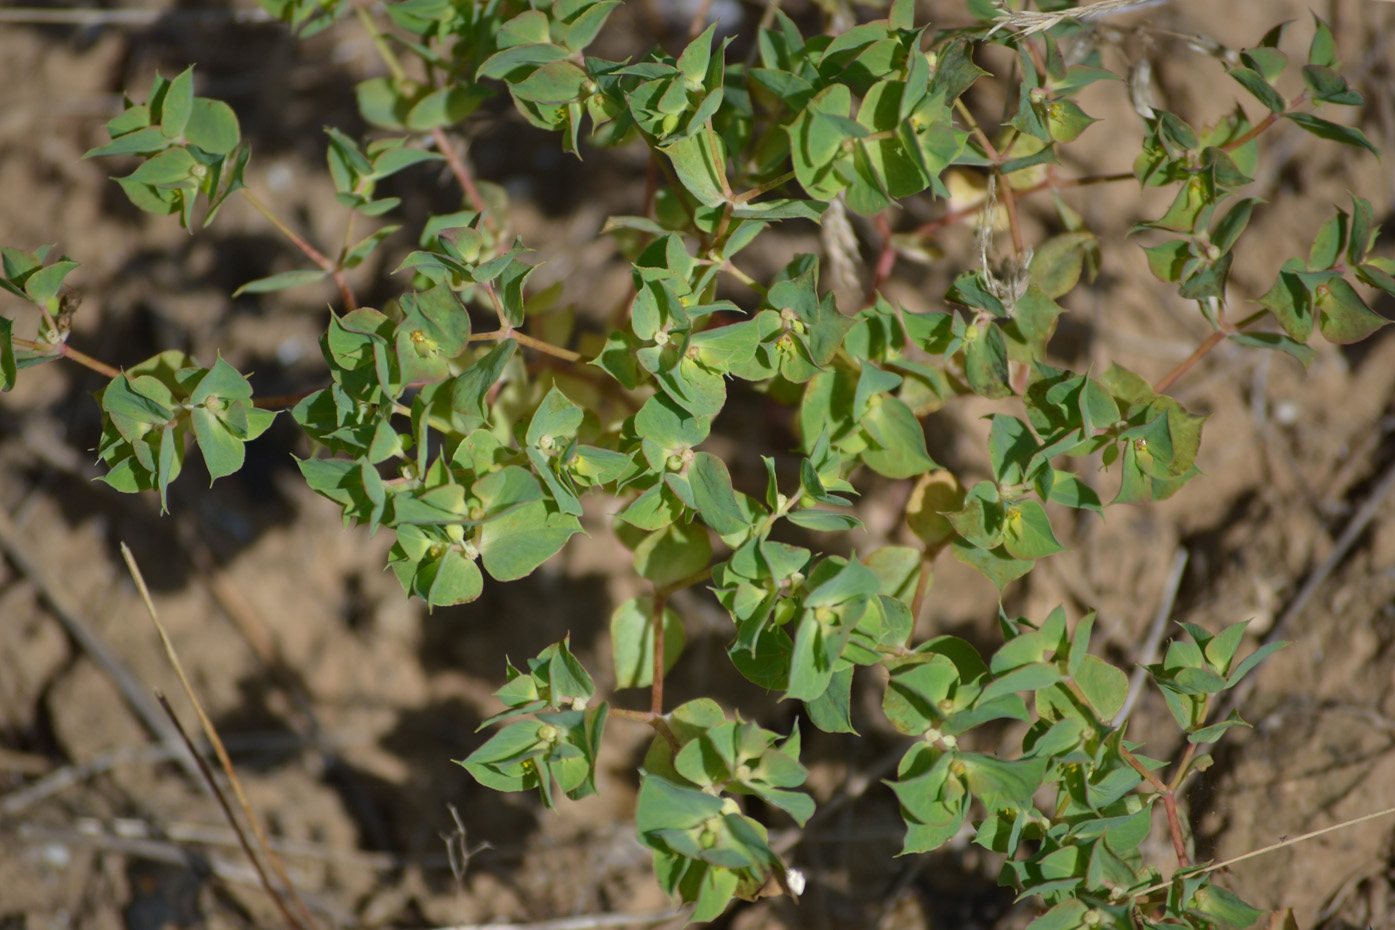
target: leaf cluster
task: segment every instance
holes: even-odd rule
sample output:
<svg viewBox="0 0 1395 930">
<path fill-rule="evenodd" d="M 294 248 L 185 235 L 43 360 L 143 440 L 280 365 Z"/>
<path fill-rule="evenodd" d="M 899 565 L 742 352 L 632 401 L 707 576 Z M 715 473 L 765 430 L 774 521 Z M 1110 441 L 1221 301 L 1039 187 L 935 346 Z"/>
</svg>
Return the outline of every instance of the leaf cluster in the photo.
<svg viewBox="0 0 1395 930">
<path fill-rule="evenodd" d="M 397 268 L 400 295 L 378 308 L 356 306 L 341 273 L 361 265 L 401 226 L 388 222 L 329 258 L 289 234 L 314 265 L 246 283 L 240 293 L 275 292 L 333 275 L 345 299 L 319 341 L 329 379 L 289 410 L 315 450 L 298 464 L 309 486 L 341 509 L 346 523 L 393 534 L 388 564 L 406 592 L 434 609 L 477 600 L 486 582 L 529 577 L 601 508 L 652 592 L 621 603 L 611 616 L 613 688 L 650 688 L 652 713 L 612 711 L 565 640 L 506 673 L 496 733 L 460 763 L 480 783 L 500 791 L 537 791 L 547 806 L 592 794 L 606 720 L 637 716 L 657 733 L 642 766 L 636 824 L 661 884 L 704 920 L 787 879 L 751 801 L 802 826 L 813 815 L 798 729 L 783 737 L 701 698 L 663 712 L 663 679 L 687 646 L 673 592 L 705 583 L 732 620 L 727 654 L 741 676 L 800 705 L 809 723 L 826 732 L 856 733 L 855 670 L 877 668 L 884 719 L 912 741 L 889 782 L 907 827 L 903 853 L 931 851 L 963 831 L 1004 858 L 1001 880 L 1042 905 L 1034 928 L 1246 925 L 1256 914 L 1198 870 L 1180 869 L 1169 882 L 1144 853 L 1153 813 L 1205 759 L 1188 757 L 1168 778 L 1125 737 L 1126 674 L 1089 649 L 1094 617 L 999 618 L 1003 643 L 986 657 L 962 638 L 917 635 L 937 556 L 946 550 L 1002 588 L 1063 547 L 1052 521 L 1168 498 L 1196 477 L 1204 418 L 1123 366 L 1074 371 L 1049 352 L 1063 303 L 1103 260 L 1096 236 L 1058 194 L 1059 229 L 1028 249 L 1014 214 L 1018 199 L 1067 186 L 1061 153 L 1095 122 L 1075 99 L 1085 86 L 1114 79 L 1064 2 L 1049 26 L 1014 35 L 987 2 L 968 4 L 977 22 L 957 30 L 917 26 L 908 0 L 837 34 L 808 33 L 774 4 L 743 59 L 710 27 L 679 50 L 611 61 L 586 54 L 621 5 L 614 0 L 470 4 L 407 0 L 387 6 L 388 27 L 356 8 L 388 71 L 355 89 L 371 139 L 327 130 L 328 175 L 346 216 L 380 220 L 400 205 L 378 191 L 383 179 L 446 158 L 465 191 L 458 209 L 429 218 Z M 1132 173 L 1077 182 L 1128 182 L 1173 193 L 1165 213 L 1134 225 L 1152 273 L 1196 306 L 1217 341 L 1282 350 L 1307 365 L 1313 338 L 1353 342 L 1384 326 L 1357 286 L 1395 294 L 1395 262 L 1379 254 L 1373 207 L 1359 196 L 1321 225 L 1307 258 L 1289 257 L 1249 318 L 1234 320 L 1236 248 L 1268 206 L 1246 192 L 1264 154 L 1258 138 L 1276 124 L 1375 152 L 1362 132 L 1312 112 L 1363 102 L 1339 71 L 1330 29 L 1316 18 L 1299 96 L 1281 95 L 1283 26 L 1227 58 L 1227 74 L 1266 111 L 1254 120 L 1241 108 L 1199 130 L 1174 113 L 1149 111 Z M 502 91 L 527 123 L 559 133 L 561 148 L 642 147 L 660 180 L 640 215 L 611 216 L 605 226 L 631 268 L 631 296 L 604 332 L 580 332 L 554 290 L 531 290 L 529 250 L 509 234 L 507 193 L 472 180 L 447 145 L 446 127 L 468 126 L 482 101 Z M 244 444 L 270 425 L 246 378 L 221 359 L 209 369 L 172 350 L 117 373 L 100 394 L 107 482 L 124 491 L 167 489 L 196 445 L 215 479 L 241 467 Z M 839 305 L 817 255 L 799 254 L 763 281 L 741 270 L 747 248 L 773 228 L 868 216 L 888 233 L 877 267 L 930 245 L 935 230 L 892 231 L 901 204 L 951 197 L 951 187 L 979 190 L 979 263 L 959 270 L 931 312 L 911 312 L 888 299 L 879 270 L 862 306 Z M 195 96 L 191 70 L 155 84 L 107 126 L 112 141 L 88 153 L 140 162 L 117 182 L 137 207 L 199 226 L 243 185 L 248 153 L 227 104 Z M 1186 738 L 1208 744 L 1242 721 L 1207 714 L 1275 645 L 1242 658 L 1243 624 L 1215 634 L 1187 624 L 1150 673 Z M 77 263 L 6 248 L 0 287 L 40 310 L 40 338 L 25 342 L 0 323 L 0 375 L 8 388 L 18 367 L 65 354 L 61 283 Z M 795 449 L 760 448 L 764 473 L 737 481 L 711 441 L 736 391 L 789 412 Z M 929 453 L 927 417 L 970 396 L 992 404 L 979 480 L 943 467 Z M 868 478 L 909 483 L 902 544 L 858 553 L 856 496 Z M 1000 124 L 980 125 L 963 99 L 987 74 L 974 61 L 984 45 L 1002 45 L 1015 63 Z M 307 36 L 350 11 L 338 0 L 260 0 L 272 14 Z M 1011 758 L 977 751 L 980 728 L 1008 721 L 1024 734 Z M 992 231 L 1000 214 L 1014 240 L 1011 255 L 996 256 Z"/>
</svg>

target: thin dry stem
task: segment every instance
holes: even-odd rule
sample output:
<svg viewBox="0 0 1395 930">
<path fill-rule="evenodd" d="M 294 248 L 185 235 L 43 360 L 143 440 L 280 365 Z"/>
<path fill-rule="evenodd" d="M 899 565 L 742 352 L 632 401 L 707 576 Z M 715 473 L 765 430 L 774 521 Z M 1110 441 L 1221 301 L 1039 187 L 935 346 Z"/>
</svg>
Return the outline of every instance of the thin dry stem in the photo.
<svg viewBox="0 0 1395 930">
<path fill-rule="evenodd" d="M 157 688 L 155 694 L 158 701 L 196 762 L 205 782 L 214 795 L 227 821 L 234 831 L 245 856 L 251 862 L 261 884 L 289 927 L 305 930 L 314 926 L 313 920 L 307 925 L 291 913 L 285 901 L 273 887 L 259 860 L 254 854 L 252 847 L 206 762 L 197 750 L 162 691 Z M 289 886 L 289 879 L 283 878 Z M 263 850 L 267 849 L 263 840 Z"/>
<path fill-rule="evenodd" d="M 1297 836 L 1285 839 L 1278 842 L 1223 861 L 1217 862 L 1189 872 L 1191 876 L 1205 874 L 1227 868 L 1240 862 L 1276 851 L 1334 832 L 1394 814 L 1395 807 L 1388 808 Z M 1171 882 L 1162 882 L 1143 889 L 1137 893 L 1136 897 L 1141 897 L 1166 888 L 1170 886 Z"/>
<path fill-rule="evenodd" d="M 307 906 L 290 880 L 279 857 L 271 847 L 260 819 L 252 808 L 222 740 L 192 686 L 156 610 L 141 572 L 128 546 L 123 541 L 119 548 L 159 635 L 167 655 L 194 709 L 206 736 L 215 752 L 246 818 L 252 829 L 264 854 L 279 878 L 284 883 L 303 920 L 293 920 L 292 925 L 309 930 L 315 927 L 316 923 Z M 161 695 L 160 700 L 187 744 L 189 739 Z M 206 764 L 198 754 L 193 754 L 211 787 L 213 783 L 206 770 Z M 220 800 L 230 823 L 236 827 L 236 822 L 226 804 Z"/>
</svg>

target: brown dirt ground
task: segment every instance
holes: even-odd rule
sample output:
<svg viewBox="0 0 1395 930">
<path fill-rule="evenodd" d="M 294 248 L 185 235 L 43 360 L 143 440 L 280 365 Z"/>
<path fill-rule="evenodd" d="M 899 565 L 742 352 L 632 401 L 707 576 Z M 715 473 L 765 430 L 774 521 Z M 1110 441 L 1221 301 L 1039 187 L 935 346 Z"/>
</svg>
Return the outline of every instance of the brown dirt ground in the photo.
<svg viewBox="0 0 1395 930">
<path fill-rule="evenodd" d="M 305 448 L 284 416 L 235 478 L 206 489 L 196 466 L 175 486 L 171 516 L 92 481 L 99 379 L 72 365 L 29 370 L 0 402 L 0 508 L 13 525 L 0 580 L 0 929 L 278 926 L 212 800 L 167 760 L 94 659 L 63 632 L 47 592 L 56 591 L 141 684 L 160 687 L 193 720 L 117 550 L 126 541 L 145 571 L 171 636 L 304 894 L 333 926 L 424 926 L 665 908 L 630 828 L 635 762 L 645 734 L 612 725 L 599 796 L 545 815 L 531 799 L 487 793 L 450 762 L 475 747 L 507 654 L 519 660 L 566 633 L 592 669 L 608 654 L 605 617 L 633 586 L 599 508 L 587 517 L 592 530 L 528 583 L 490 584 L 479 603 L 429 616 L 382 571 L 387 540 L 343 529 L 333 508 L 304 489 L 288 456 Z M 316 344 L 330 290 L 263 299 L 227 297 L 240 282 L 294 265 L 295 255 L 241 202 L 197 237 L 133 210 L 105 177 L 111 165 L 80 161 L 127 88 L 142 96 L 152 73 L 200 63 L 200 92 L 231 102 L 256 150 L 250 181 L 316 241 L 335 242 L 342 219 L 323 176 L 322 125 L 360 132 L 349 87 L 377 67 L 371 48 L 351 24 L 297 44 L 276 27 L 199 19 L 193 3 L 153 25 L 132 28 L 0 26 L 0 243 L 28 248 L 51 241 L 83 263 L 74 344 L 114 364 L 131 364 L 162 348 L 182 347 L 207 360 L 219 349 L 267 395 L 306 388 L 322 376 Z M 1132 662 L 1161 597 L 1174 552 L 1189 554 L 1173 617 L 1214 628 L 1247 618 L 1261 635 L 1281 616 L 1395 458 L 1395 341 L 1387 336 L 1347 350 L 1322 345 L 1311 370 L 1251 352 L 1218 350 L 1177 386 L 1182 401 L 1210 415 L 1201 463 L 1208 476 L 1165 505 L 1117 510 L 1074 527 L 1074 547 L 1007 595 L 1008 608 L 1034 617 L 1063 602 L 1075 616 L 1094 606 L 1112 659 Z M 1391 805 L 1395 774 L 1395 502 L 1389 502 L 1281 635 L 1295 643 L 1263 668 L 1244 712 L 1255 728 L 1232 735 L 1186 800 L 1200 857 L 1226 858 Z M 929 857 L 891 858 L 900 841 L 893 801 L 874 779 L 898 744 L 873 711 L 873 682 L 863 682 L 865 739 L 806 737 L 815 794 L 856 799 L 812 828 L 793 856 L 811 881 L 802 906 L 766 899 L 723 918 L 728 927 L 1021 927 L 1027 914 L 991 886 L 996 866 L 968 845 Z M 565 298 L 601 315 L 623 294 L 625 271 L 598 230 L 605 210 L 633 211 L 641 168 L 630 154 L 574 162 L 501 116 L 471 151 L 482 175 L 510 185 L 518 230 L 548 263 L 534 281 L 563 281 Z M 1077 362 L 1116 360 L 1153 379 L 1178 363 L 1206 333 L 1200 318 L 1153 279 L 1124 230 L 1143 210 L 1127 185 L 1070 197 L 1105 241 L 1105 275 L 1072 295 L 1056 346 Z M 1300 928 L 1393 927 L 1391 820 L 1376 820 L 1237 865 L 1226 880 L 1261 908 L 1294 907 Z M 1304 252 L 1318 222 L 1356 190 L 1390 221 L 1391 168 L 1281 127 L 1264 139 L 1272 157 L 1256 188 L 1268 201 L 1237 265 L 1234 293 L 1248 299 L 1264 291 L 1282 257 Z M 1233 99 L 1216 62 L 1188 49 L 1180 34 L 1206 33 L 1239 48 L 1280 19 L 1295 18 L 1293 48 L 1303 48 L 1311 27 L 1301 2 L 1177 2 L 1139 15 L 1155 32 L 1121 29 L 1111 64 L 1150 57 L 1159 102 L 1200 124 Z M 1319 4 L 1370 103 L 1355 117 L 1384 150 L 1395 153 L 1395 3 L 1331 0 Z M 723 616 L 703 594 L 677 598 L 694 647 L 672 682 L 673 699 L 711 692 L 748 715 L 786 728 L 791 713 L 738 681 L 722 661 Z M 931 596 L 924 628 L 991 637 L 997 597 L 985 581 L 946 560 Z M 1079 170 L 1125 170 L 1134 127 L 1120 85 L 1096 85 L 1083 103 L 1093 115 L 1123 117 L 1089 133 Z M 964 411 L 928 421 L 935 454 L 974 474 L 983 428 Z M 411 219 L 451 206 L 449 179 L 422 172 L 395 186 Z M 903 264 L 892 293 L 915 310 L 943 291 L 947 271 Z M 1131 732 L 1161 758 L 1175 749 L 1161 701 L 1144 699 Z M 893 537 L 904 486 L 869 487 L 871 541 Z M 457 880 L 445 855 L 455 807 L 473 855 Z M 355 282 L 368 303 L 391 296 L 376 265 Z M 771 246 L 769 256 L 816 245 L 807 233 Z M 1028 206 L 1028 230 L 1042 228 L 1042 206 Z M 946 22 L 956 3 L 927 5 Z M 968 233 L 945 246 L 962 255 Z"/>
</svg>

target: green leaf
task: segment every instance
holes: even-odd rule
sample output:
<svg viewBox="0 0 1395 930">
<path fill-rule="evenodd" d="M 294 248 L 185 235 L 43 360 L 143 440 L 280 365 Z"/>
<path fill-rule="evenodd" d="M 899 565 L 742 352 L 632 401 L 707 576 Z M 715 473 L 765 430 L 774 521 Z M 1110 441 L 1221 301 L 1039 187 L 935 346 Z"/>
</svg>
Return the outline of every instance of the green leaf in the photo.
<svg viewBox="0 0 1395 930">
<path fill-rule="evenodd" d="M 972 390 L 981 396 L 993 400 L 1013 395 L 1009 380 L 1007 348 L 1001 329 L 993 324 L 985 324 L 969 328 L 971 332 L 977 331 L 977 338 L 967 342 L 965 353 L 965 376 Z"/>
<path fill-rule="evenodd" d="M 524 577 L 558 552 L 571 536 L 583 530 L 574 516 L 550 510 L 542 501 L 534 500 L 518 505 L 485 523 L 481 529 L 478 546 L 486 571 L 497 580 L 509 581 Z"/>
<path fill-rule="evenodd" d="M 1287 103 L 1281 94 L 1258 72 L 1249 68 L 1237 67 L 1226 70 L 1228 74 L 1244 87 L 1273 113 L 1283 113 L 1287 108 Z"/>
<path fill-rule="evenodd" d="M 123 179 L 129 182 L 155 186 L 170 186 L 189 183 L 192 169 L 196 163 L 194 158 L 183 148 L 172 148 L 158 154 L 143 163 L 134 171 Z"/>
<path fill-rule="evenodd" d="M 1079 669 L 1071 674 L 1082 694 L 1090 704 L 1101 721 L 1111 721 L 1122 708 L 1127 697 L 1129 685 L 1128 677 L 1125 673 L 1094 654 L 1085 654 Z"/>
<path fill-rule="evenodd" d="M 529 445 L 538 446 L 546 450 L 560 445 L 559 440 L 573 436 L 584 417 L 583 409 L 554 386 L 549 391 L 537 408 L 530 422 L 525 439 Z"/>
<path fill-rule="evenodd" d="M 1018 559 L 1037 559 L 1065 549 L 1055 538 L 1048 518 L 1040 503 L 1025 499 L 1009 506 L 1005 516 L 1002 543 L 1012 557 Z"/>
<path fill-rule="evenodd" d="M 938 467 L 929 456 L 921 423 L 906 404 L 896 398 L 884 395 L 876 395 L 860 425 L 873 442 L 858 456 L 873 470 L 889 478 L 908 478 Z"/>
<path fill-rule="evenodd" d="M 416 587 L 425 591 L 422 595 L 431 609 L 437 606 L 452 606 L 477 600 L 483 589 L 483 577 L 476 563 L 455 548 L 447 550 L 443 555 L 424 564 L 417 574 Z"/>
<path fill-rule="evenodd" d="M 17 374 L 17 369 L 12 336 L 13 322 L 8 318 L 0 317 L 0 391 L 9 391 L 14 385 Z"/>
<path fill-rule="evenodd" d="M 1336 278 L 1319 287 L 1316 302 L 1322 335 L 1329 341 L 1338 344 L 1347 344 L 1361 341 L 1390 322 L 1372 310 L 1344 278 Z"/>
<path fill-rule="evenodd" d="M 1013 417 L 996 413 L 991 419 L 988 446 L 991 467 L 996 481 L 1000 484 L 1015 485 L 1024 483 L 1028 477 L 1026 467 L 1038 450 L 1038 443 L 1025 422 Z"/>
<path fill-rule="evenodd" d="M 486 96 L 480 89 L 472 85 L 450 83 L 427 94 L 413 104 L 407 113 L 404 121 L 406 128 L 416 131 L 428 131 L 435 128 L 454 125 L 462 121 L 476 109 Z"/>
<path fill-rule="evenodd" d="M 692 135 L 659 148 L 670 160 L 684 188 L 703 205 L 714 208 L 727 202 L 730 194 L 725 168 L 726 155 L 723 141 L 709 126 Z"/>
<path fill-rule="evenodd" d="M 77 262 L 63 258 L 48 266 L 35 271 L 24 279 L 24 292 L 34 302 L 41 305 L 55 296 L 58 292 L 66 275 L 79 266 Z"/>
<path fill-rule="evenodd" d="M 193 92 L 193 70 L 192 65 L 169 83 L 160 105 L 160 130 L 167 139 L 176 139 L 183 133 L 191 117 L 194 97 Z"/>
<path fill-rule="evenodd" d="M 305 285 L 326 278 L 329 273 L 321 269 L 299 269 L 280 273 L 254 280 L 243 285 L 233 292 L 234 297 L 247 293 L 267 293 Z"/>
<path fill-rule="evenodd" d="M 1330 28 L 1325 21 L 1320 18 L 1314 13 L 1315 32 L 1310 44 L 1308 55 L 1308 64 L 1326 67 L 1333 67 L 1336 63 L 1335 40 Z"/>
<path fill-rule="evenodd" d="M 149 126 L 114 138 L 107 144 L 90 150 L 84 154 L 83 158 L 103 156 L 118 156 L 142 154 L 152 154 L 168 147 L 172 143 L 163 134 L 159 126 Z"/>
<path fill-rule="evenodd" d="M 559 60 L 543 64 L 522 80 L 510 83 L 510 89 L 516 98 L 548 105 L 566 104 L 576 100 L 581 96 L 583 87 L 589 79 L 584 70 L 568 60 Z"/>
<path fill-rule="evenodd" d="M 1288 119 L 1309 133 L 1318 137 L 1353 147 L 1361 147 L 1379 157 L 1380 151 L 1358 128 L 1346 126 L 1306 113 L 1285 113 L 1284 118 Z"/>
<path fill-rule="evenodd" d="M 1040 287 L 1045 294 L 1054 300 L 1063 296 L 1074 288 L 1079 279 L 1085 255 L 1098 252 L 1098 239 L 1094 234 L 1086 231 L 1064 233 L 1051 238 L 1035 250 L 1028 268 L 1031 281 Z"/>
<path fill-rule="evenodd" d="M 634 551 L 634 565 L 639 574 L 660 587 L 693 576 L 707 567 L 713 551 L 706 528 L 700 524 L 675 522 L 647 536 Z"/>
<path fill-rule="evenodd" d="M 511 338 L 500 342 L 455 379 L 451 393 L 451 407 L 455 411 L 477 417 L 482 420 L 487 419 L 488 413 L 484 406 L 485 396 L 499 378 L 517 348 L 517 342 Z"/>
<path fill-rule="evenodd" d="M 956 538 L 951 545 L 952 554 L 958 559 L 981 573 L 991 581 L 1000 591 L 1010 582 L 1024 575 L 1033 568 L 1033 562 L 1015 559 L 1001 546 L 991 549 L 985 549 L 977 547 L 962 538 Z"/>
<path fill-rule="evenodd" d="M 1313 271 L 1329 270 L 1341 257 L 1346 247 L 1347 223 L 1348 217 L 1342 212 L 1323 221 L 1311 247 L 1308 262 L 1308 270 Z"/>
<path fill-rule="evenodd" d="M 722 536 L 739 532 L 747 527 L 746 520 L 733 491 L 730 475 L 725 463 L 715 456 L 706 452 L 696 452 L 688 471 L 688 478 L 699 513 L 705 523 Z"/>
<path fill-rule="evenodd" d="M 802 510 L 787 514 L 786 519 L 797 526 L 820 532 L 839 532 L 861 527 L 863 522 L 851 515 L 827 510 Z"/>
<path fill-rule="evenodd" d="M 610 623 L 611 647 L 616 678 L 615 687 L 619 689 L 651 686 L 653 679 L 654 638 L 653 622 L 654 604 L 652 598 L 647 596 L 626 601 L 613 612 Z M 665 671 L 672 668 L 684 648 L 685 634 L 683 625 L 677 613 L 666 606 L 663 612 Z"/>
<path fill-rule="evenodd" d="M 1278 350 L 1290 355 L 1306 368 L 1310 366 L 1316 355 L 1314 350 L 1282 333 L 1251 333 L 1237 332 L 1227 335 L 1229 340 L 1243 346 Z"/>
</svg>

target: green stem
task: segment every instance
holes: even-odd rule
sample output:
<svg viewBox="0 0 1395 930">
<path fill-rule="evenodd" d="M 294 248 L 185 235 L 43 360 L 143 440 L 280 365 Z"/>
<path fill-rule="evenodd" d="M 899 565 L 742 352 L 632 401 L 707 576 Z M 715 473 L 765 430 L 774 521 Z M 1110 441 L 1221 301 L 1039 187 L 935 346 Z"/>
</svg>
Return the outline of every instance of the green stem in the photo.
<svg viewBox="0 0 1395 930">
<path fill-rule="evenodd" d="M 575 351 L 556 346 L 511 328 L 506 328 L 486 333 L 476 333 L 469 336 L 469 341 L 500 341 L 511 338 L 524 345 L 549 355 L 574 363 L 582 360 L 582 355 Z"/>
<path fill-rule="evenodd" d="M 396 82 L 402 82 L 407 78 L 404 69 L 384 36 L 365 7 L 355 4 L 355 12 L 364 28 L 368 32 L 378 54 Z"/>
<path fill-rule="evenodd" d="M 120 370 L 96 359 L 72 347 L 65 342 L 49 343 L 17 338 L 13 338 L 12 342 L 16 346 L 39 353 L 65 357 L 83 366 L 108 378 L 114 379 L 121 374 Z"/>
<path fill-rule="evenodd" d="M 663 715 L 663 698 L 665 667 L 664 617 L 668 595 L 660 589 L 656 589 L 653 601 L 653 610 L 651 616 L 651 625 L 653 642 L 652 665 L 653 665 L 651 691 L 651 712 L 656 720 Z"/>
<path fill-rule="evenodd" d="M 757 293 L 763 298 L 767 296 L 769 290 L 753 278 L 737 267 L 732 262 L 728 261 L 723 264 L 723 270 L 730 274 L 742 283 L 749 287 Z"/>
<path fill-rule="evenodd" d="M 682 590 L 707 580 L 711 577 L 712 570 L 710 566 L 688 576 L 658 587 L 655 593 L 666 599 L 677 591 Z"/>
<path fill-rule="evenodd" d="M 796 178 L 795 171 L 789 171 L 735 197 L 731 202 L 736 205 L 742 205 L 761 195 L 777 188 Z"/>
</svg>

